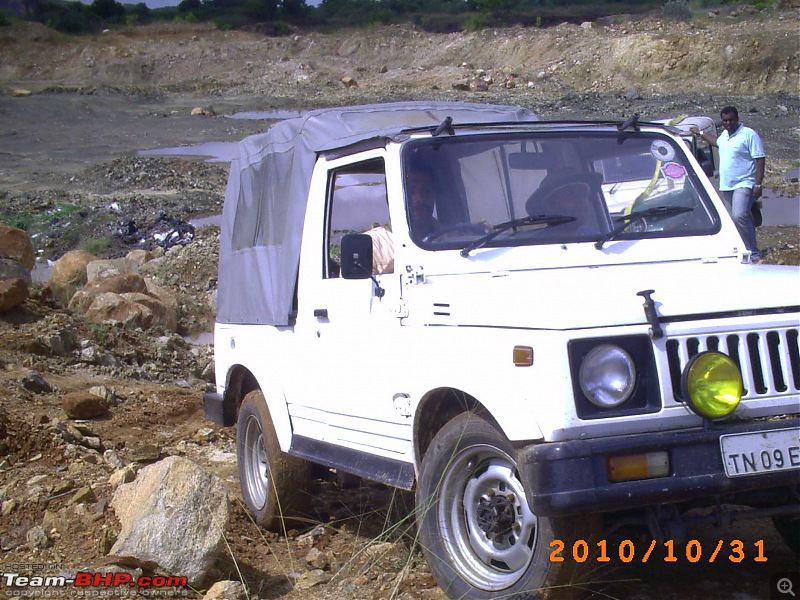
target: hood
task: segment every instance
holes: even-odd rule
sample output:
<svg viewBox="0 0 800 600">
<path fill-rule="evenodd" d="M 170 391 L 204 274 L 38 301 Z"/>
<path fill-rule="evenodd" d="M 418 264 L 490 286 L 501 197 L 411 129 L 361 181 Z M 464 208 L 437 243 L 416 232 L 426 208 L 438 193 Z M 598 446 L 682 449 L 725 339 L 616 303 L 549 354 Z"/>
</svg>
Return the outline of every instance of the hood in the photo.
<svg viewBox="0 0 800 600">
<path fill-rule="evenodd" d="M 659 318 L 668 322 L 671 318 L 762 309 L 775 309 L 800 306 L 800 268 L 766 265 L 746 265 L 730 261 L 710 263 L 680 261 L 672 263 L 565 268 L 544 270 L 433 276 L 425 284 L 409 289 L 409 317 L 433 324 L 531 328 L 560 330 L 642 324 L 646 323 L 640 291 L 653 290 L 652 296 Z"/>
</svg>

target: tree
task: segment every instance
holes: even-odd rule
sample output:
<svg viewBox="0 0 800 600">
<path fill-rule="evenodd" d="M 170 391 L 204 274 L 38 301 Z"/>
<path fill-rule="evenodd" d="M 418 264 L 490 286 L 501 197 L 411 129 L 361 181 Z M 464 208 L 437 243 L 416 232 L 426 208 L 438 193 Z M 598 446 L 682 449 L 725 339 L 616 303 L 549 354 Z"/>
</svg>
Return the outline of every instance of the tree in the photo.
<svg viewBox="0 0 800 600">
<path fill-rule="evenodd" d="M 151 16 L 151 10 L 144 2 L 140 2 L 132 6 L 128 4 L 128 16 L 125 21 L 130 24 L 135 23 L 143 23 L 149 21 Z"/>
<path fill-rule="evenodd" d="M 197 12 L 201 8 L 201 4 L 200 0 L 181 0 L 177 7 L 179 13 Z"/>
<path fill-rule="evenodd" d="M 514 11 L 519 5 L 519 0 L 477 0 L 477 4 L 481 12 L 485 13 L 496 19 L 505 20 L 512 15 Z"/>
<path fill-rule="evenodd" d="M 115 0 L 93 0 L 90 6 L 90 10 L 101 19 L 109 21 L 112 21 L 120 19 L 125 16 L 125 9 L 123 5 Z"/>
<path fill-rule="evenodd" d="M 272 19 L 277 15 L 278 0 L 247 0 L 244 5 L 243 10 L 248 16 L 255 19 L 266 20 Z"/>
<path fill-rule="evenodd" d="M 305 15 L 308 11 L 308 7 L 305 0 L 281 0 L 281 8 L 285 15 L 293 17 L 297 17 Z"/>
</svg>

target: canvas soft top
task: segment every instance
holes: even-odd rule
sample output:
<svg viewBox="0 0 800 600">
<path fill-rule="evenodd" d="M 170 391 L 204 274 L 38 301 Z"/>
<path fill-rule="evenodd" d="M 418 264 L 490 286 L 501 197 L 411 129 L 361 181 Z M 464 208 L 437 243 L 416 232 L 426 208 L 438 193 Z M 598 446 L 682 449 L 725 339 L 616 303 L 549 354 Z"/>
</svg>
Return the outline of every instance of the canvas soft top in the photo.
<svg viewBox="0 0 800 600">
<path fill-rule="evenodd" d="M 217 308 L 217 323 L 289 325 L 298 270 L 303 226 L 311 178 L 318 153 L 343 148 L 368 140 L 387 139 L 409 128 L 435 126 L 451 116 L 454 123 L 477 123 L 537 121 L 536 115 L 527 109 L 519 107 L 470 103 L 413 101 L 313 110 L 293 119 L 282 121 L 264 133 L 245 138 L 239 145 L 239 154 L 232 162 L 222 217 Z"/>
</svg>

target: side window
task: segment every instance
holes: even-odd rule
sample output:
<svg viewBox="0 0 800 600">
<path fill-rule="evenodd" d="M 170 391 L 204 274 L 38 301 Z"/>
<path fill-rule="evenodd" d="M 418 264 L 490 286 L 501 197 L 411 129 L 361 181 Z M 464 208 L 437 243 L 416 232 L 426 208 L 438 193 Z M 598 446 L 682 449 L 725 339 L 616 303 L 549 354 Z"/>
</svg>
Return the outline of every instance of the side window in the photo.
<svg viewBox="0 0 800 600">
<path fill-rule="evenodd" d="M 341 240 L 344 235 L 351 233 L 366 233 L 373 238 L 373 271 L 377 274 L 394 272 L 394 247 L 388 207 L 384 160 L 377 159 L 346 166 L 330 172 L 328 188 L 328 217 L 327 236 L 323 269 L 325 278 L 339 278 Z"/>
</svg>

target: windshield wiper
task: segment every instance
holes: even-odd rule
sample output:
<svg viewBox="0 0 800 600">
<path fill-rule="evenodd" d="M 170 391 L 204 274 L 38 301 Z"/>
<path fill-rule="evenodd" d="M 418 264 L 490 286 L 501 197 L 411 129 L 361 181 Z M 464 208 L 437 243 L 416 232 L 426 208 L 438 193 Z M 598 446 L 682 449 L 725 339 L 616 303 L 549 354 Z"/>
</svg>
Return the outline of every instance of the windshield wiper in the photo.
<svg viewBox="0 0 800 600">
<path fill-rule="evenodd" d="M 669 217 L 684 213 L 693 211 L 695 208 L 683 206 L 658 206 L 618 217 L 626 222 L 616 227 L 595 242 L 595 248 L 602 249 L 605 243 L 614 239 L 632 224 L 646 218 L 662 218 Z"/>
<path fill-rule="evenodd" d="M 495 225 L 492 231 L 466 245 L 460 252 L 461 257 L 468 257 L 471 251 L 482 247 L 507 230 L 523 226 L 540 224 L 553 225 L 558 225 L 569 222 L 576 221 L 575 217 L 563 215 L 536 215 L 516 219 Z"/>
</svg>

